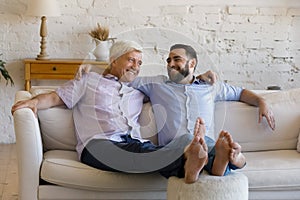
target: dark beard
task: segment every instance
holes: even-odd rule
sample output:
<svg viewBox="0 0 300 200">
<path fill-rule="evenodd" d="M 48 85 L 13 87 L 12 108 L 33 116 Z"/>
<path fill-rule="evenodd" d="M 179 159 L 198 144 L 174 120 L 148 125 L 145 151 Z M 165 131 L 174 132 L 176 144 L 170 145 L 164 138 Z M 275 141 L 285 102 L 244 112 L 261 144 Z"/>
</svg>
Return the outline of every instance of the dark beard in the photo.
<svg viewBox="0 0 300 200">
<path fill-rule="evenodd" d="M 187 77 L 189 75 L 189 71 L 188 60 L 185 66 L 183 70 L 182 68 L 179 72 L 181 75 L 182 73 L 183 78 Z"/>
<path fill-rule="evenodd" d="M 189 75 L 189 69 L 188 62 L 187 62 L 184 68 L 178 71 L 179 73 L 175 76 L 170 77 L 172 76 L 169 76 L 169 77 L 172 81 L 178 83 L 182 80 Z M 176 69 L 172 69 L 170 70 L 174 70 Z"/>
</svg>

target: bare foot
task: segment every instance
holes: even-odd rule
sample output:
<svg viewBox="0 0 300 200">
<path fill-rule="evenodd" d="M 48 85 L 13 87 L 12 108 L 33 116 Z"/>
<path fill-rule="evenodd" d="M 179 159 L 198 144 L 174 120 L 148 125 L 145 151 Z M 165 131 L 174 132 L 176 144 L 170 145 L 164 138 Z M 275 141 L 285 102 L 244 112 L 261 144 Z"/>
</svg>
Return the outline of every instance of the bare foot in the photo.
<svg viewBox="0 0 300 200">
<path fill-rule="evenodd" d="M 232 149 L 229 156 L 229 162 L 239 168 L 245 167 L 244 166 L 246 162 L 246 159 L 244 155 L 241 152 L 241 147 L 238 143 L 234 142 L 232 142 L 230 146 L 231 146 Z"/>
<path fill-rule="evenodd" d="M 215 145 L 215 149 L 216 153 L 212 168 L 212 174 L 218 176 L 223 176 L 229 162 L 229 158 L 231 153 L 233 153 L 230 144 L 234 143 L 233 142 L 231 135 L 227 132 L 223 131 L 221 131 L 219 135 L 219 137 Z"/>
<path fill-rule="evenodd" d="M 184 167 L 185 171 L 185 175 L 184 179 L 185 183 L 193 183 L 197 181 L 200 173 L 203 168 L 206 163 L 207 165 L 207 156 L 208 158 L 207 151 L 207 146 L 204 140 L 205 131 L 205 127 L 204 126 L 201 122 L 201 120 L 197 120 L 195 126 L 194 133 L 194 137 L 191 143 L 186 147 L 184 155 L 185 155 L 186 161 Z"/>
</svg>

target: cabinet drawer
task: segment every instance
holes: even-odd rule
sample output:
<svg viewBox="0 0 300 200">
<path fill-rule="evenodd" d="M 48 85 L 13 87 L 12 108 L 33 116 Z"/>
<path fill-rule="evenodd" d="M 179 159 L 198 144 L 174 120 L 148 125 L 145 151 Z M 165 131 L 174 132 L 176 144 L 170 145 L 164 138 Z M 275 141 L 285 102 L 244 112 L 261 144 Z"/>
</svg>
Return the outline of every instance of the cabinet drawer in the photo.
<svg viewBox="0 0 300 200">
<path fill-rule="evenodd" d="M 52 63 L 50 64 L 46 63 L 44 64 L 31 64 L 31 73 L 34 74 L 66 74 L 64 75 L 70 74 L 74 75 L 76 72 L 79 66 L 80 65 L 74 64 L 58 64 Z"/>
<path fill-rule="evenodd" d="M 73 79 L 80 65 L 84 64 L 88 64 L 92 65 L 96 67 L 98 73 L 102 73 L 105 68 L 107 67 L 108 63 L 93 60 L 79 59 L 56 59 L 44 60 L 28 59 L 24 59 L 25 67 L 25 88 L 28 92 L 31 87 L 31 80 L 67 80 Z M 51 86 L 53 82 L 52 81 Z M 62 82 L 58 83 L 59 84 Z"/>
</svg>

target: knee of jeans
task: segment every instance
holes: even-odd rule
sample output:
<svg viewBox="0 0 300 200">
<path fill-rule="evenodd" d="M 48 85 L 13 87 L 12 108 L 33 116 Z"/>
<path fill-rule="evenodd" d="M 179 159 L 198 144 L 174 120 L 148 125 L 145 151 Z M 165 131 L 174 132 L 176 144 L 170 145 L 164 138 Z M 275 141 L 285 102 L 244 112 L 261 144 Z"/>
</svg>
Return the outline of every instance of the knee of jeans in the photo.
<svg viewBox="0 0 300 200">
<path fill-rule="evenodd" d="M 231 171 L 229 167 L 230 166 L 227 166 L 225 172 L 224 171 L 224 176 L 228 175 L 228 173 L 229 175 Z"/>
<path fill-rule="evenodd" d="M 191 134 L 183 134 L 181 135 L 176 137 L 177 140 L 180 141 L 188 141 L 189 142 L 193 140 L 193 135 Z"/>
<path fill-rule="evenodd" d="M 215 144 L 215 141 L 211 138 L 207 136 L 205 136 L 205 142 L 208 144 Z"/>
</svg>

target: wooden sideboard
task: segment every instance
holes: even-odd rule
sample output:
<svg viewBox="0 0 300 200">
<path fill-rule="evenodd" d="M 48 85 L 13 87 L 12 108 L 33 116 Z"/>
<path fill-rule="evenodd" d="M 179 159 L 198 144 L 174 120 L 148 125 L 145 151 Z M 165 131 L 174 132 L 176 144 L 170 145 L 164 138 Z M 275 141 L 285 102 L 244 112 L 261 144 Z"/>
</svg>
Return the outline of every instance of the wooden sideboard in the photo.
<svg viewBox="0 0 300 200">
<path fill-rule="evenodd" d="M 79 59 L 56 59 L 44 60 L 28 59 L 24 59 L 25 67 L 25 90 L 29 91 L 31 87 L 31 80 L 35 79 L 52 80 L 73 79 L 76 73 L 79 66 L 83 64 L 88 64 L 104 70 L 107 66 L 108 65 L 106 62 L 102 62 L 93 60 Z"/>
</svg>

